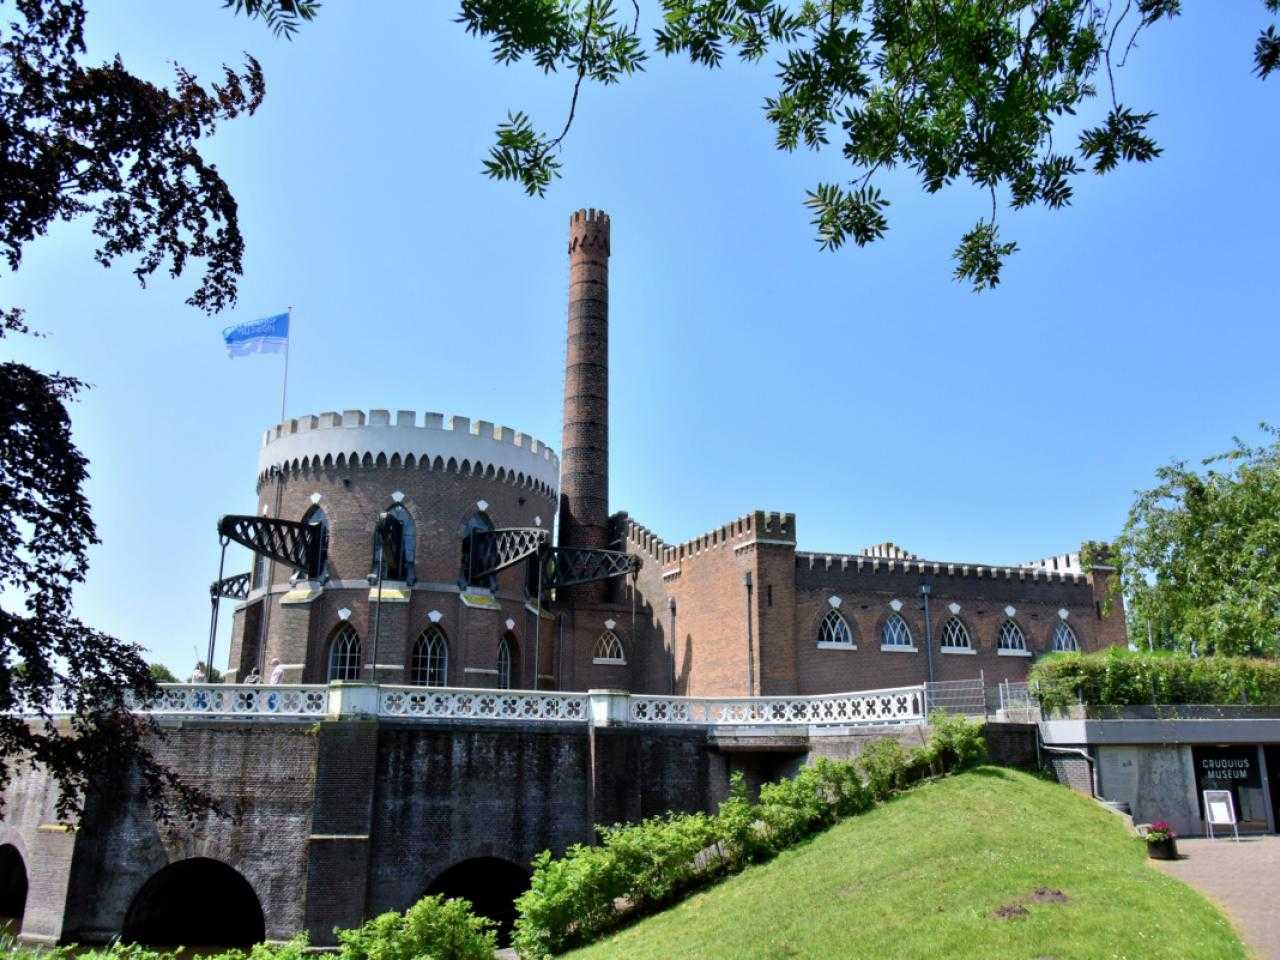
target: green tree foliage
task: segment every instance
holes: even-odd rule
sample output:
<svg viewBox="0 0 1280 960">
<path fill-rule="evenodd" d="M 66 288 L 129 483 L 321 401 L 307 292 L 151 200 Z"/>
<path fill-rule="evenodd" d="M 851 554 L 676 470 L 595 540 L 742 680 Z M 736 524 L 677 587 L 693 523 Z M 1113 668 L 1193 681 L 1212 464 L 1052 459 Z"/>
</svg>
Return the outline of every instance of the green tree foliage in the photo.
<svg viewBox="0 0 1280 960">
<path fill-rule="evenodd" d="M 716 69 L 731 53 L 748 62 L 774 61 L 779 88 L 761 105 L 780 149 L 836 152 L 847 169 L 841 178 L 815 185 L 806 196 L 819 244 L 826 249 L 876 241 L 888 230 L 888 201 L 875 184 L 877 176 L 900 165 L 912 170 L 928 194 L 961 182 L 989 193 L 990 207 L 961 238 L 955 250 L 955 276 L 980 290 L 996 286 L 1016 242 L 999 238 L 998 203 L 1017 209 L 1038 204 L 1057 210 L 1071 202 L 1077 177 L 1112 172 L 1120 162 L 1151 162 L 1161 151 L 1150 131 L 1155 115 L 1123 102 L 1121 72 L 1144 32 L 1180 14 L 1183 0 L 658 0 L 651 49 L 665 56 L 687 56 L 693 63 Z M 611 0 L 461 0 L 457 19 L 467 32 L 489 41 L 494 61 L 505 65 L 528 59 L 546 72 L 560 71 L 573 79 L 566 120 L 556 134 L 544 132 L 523 112 L 513 111 L 501 125 L 483 170 L 492 178 L 517 182 L 530 195 L 542 195 L 561 171 L 560 150 L 572 125 L 584 80 L 608 87 L 646 66 L 650 51 L 640 35 L 640 0 L 618 6 Z M 298 0 L 225 0 L 227 5 L 264 19 L 279 32 L 290 32 L 319 5 Z M 1273 23 L 1260 31 L 1253 52 L 1255 71 L 1263 80 L 1280 67 L 1280 37 Z M 1280 14 L 1280 0 L 1261 0 L 1263 10 Z M 1232 16 L 1244 0 L 1230 0 Z"/>
<path fill-rule="evenodd" d="M 1198 469 L 1178 460 L 1157 471 L 1157 486 L 1139 493 L 1120 536 L 1111 550 L 1120 575 L 1112 582 L 1126 600 L 1131 638 L 1144 646 L 1149 635 L 1154 647 L 1200 653 L 1275 656 L 1280 652 L 1280 432 L 1263 425 L 1272 440 L 1256 447 L 1237 439 L 1232 449 L 1202 461 Z"/>
<path fill-rule="evenodd" d="M 244 249 L 231 190 L 197 147 L 220 123 L 257 109 L 266 89 L 258 64 L 250 57 L 243 72 L 224 67 L 219 83 L 205 85 L 178 66 L 171 91 L 129 73 L 119 56 L 101 64 L 84 63 L 85 0 L 18 0 L 12 7 L 0 2 L 0 248 L 11 272 L 20 269 L 25 246 L 59 222 L 88 219 L 99 244 L 94 257 L 105 266 L 127 257 L 140 283 L 162 267 L 179 277 L 193 259 L 203 262 L 203 274 L 188 303 L 213 313 L 235 302 Z M 126 709 L 131 695 L 144 699 L 155 695 L 155 680 L 139 649 L 85 625 L 72 615 L 72 591 L 86 576 L 89 547 L 98 541 L 83 487 L 87 464 L 71 439 L 68 405 L 85 386 L 72 376 L 43 373 L 23 363 L 0 362 L 0 789 L 8 782 L 17 761 L 35 758 L 59 785 L 59 813 L 72 816 L 92 783 L 132 766 L 159 816 L 167 815 L 173 800 L 193 815 L 207 808 L 207 797 L 184 786 L 155 760 L 145 743 L 156 729 Z M 20 309 L 0 307 L 0 337 L 32 334 Z M 71 713 L 70 729 L 54 721 L 60 709 Z"/>
<path fill-rule="evenodd" d="M 167 666 L 161 663 L 154 663 L 149 665 L 148 669 L 151 676 L 154 681 L 159 684 L 170 683 L 179 683 L 178 679 Z"/>
</svg>

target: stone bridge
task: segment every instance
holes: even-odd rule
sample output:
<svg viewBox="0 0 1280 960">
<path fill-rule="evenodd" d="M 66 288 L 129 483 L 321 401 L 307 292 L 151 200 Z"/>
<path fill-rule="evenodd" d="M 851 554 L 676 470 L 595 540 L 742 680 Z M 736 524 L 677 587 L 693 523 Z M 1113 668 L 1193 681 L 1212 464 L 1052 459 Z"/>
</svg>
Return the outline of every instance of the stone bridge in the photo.
<svg viewBox="0 0 1280 960">
<path fill-rule="evenodd" d="M 218 799 L 225 811 L 193 822 L 158 823 L 124 774 L 121 788 L 93 792 L 78 823 L 58 822 L 55 788 L 39 769 L 26 769 L 9 785 L 0 831 L 0 906 L 21 914 L 23 938 L 43 942 L 102 942 L 118 936 L 146 943 L 235 944 L 308 932 L 314 945 L 332 944 L 334 927 L 349 927 L 383 911 L 405 909 L 427 892 L 469 896 L 480 911 L 508 923 L 534 855 L 594 840 L 595 827 L 675 811 L 714 810 L 738 769 L 754 784 L 791 772 L 811 754 L 850 756 L 866 739 L 884 735 L 921 739 L 927 703 L 923 686 L 826 696 L 707 700 L 598 691 L 573 693 L 393 687 L 338 683 L 328 686 L 172 685 L 144 709 L 158 721 L 157 756 Z"/>
</svg>

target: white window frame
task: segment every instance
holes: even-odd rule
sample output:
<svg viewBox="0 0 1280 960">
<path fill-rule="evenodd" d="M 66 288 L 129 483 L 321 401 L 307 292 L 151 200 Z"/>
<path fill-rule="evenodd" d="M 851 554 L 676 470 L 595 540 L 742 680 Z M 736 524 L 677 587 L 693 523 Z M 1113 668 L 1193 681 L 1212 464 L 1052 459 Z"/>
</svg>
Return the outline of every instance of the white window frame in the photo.
<svg viewBox="0 0 1280 960">
<path fill-rule="evenodd" d="M 977 651 L 972 642 L 972 637 L 967 627 L 959 616 L 952 615 L 944 624 L 941 632 L 940 645 L 941 653 L 952 655 L 975 655 Z M 957 634 L 963 637 L 963 643 L 948 643 L 948 639 L 955 640 Z"/>
<path fill-rule="evenodd" d="M 1074 631 L 1066 621 L 1060 620 L 1054 629 L 1051 648 L 1055 652 L 1080 652 L 1080 647 L 1078 638 Z M 1070 646 L 1060 646 L 1060 638 L 1063 634 L 1070 639 Z"/>
<path fill-rule="evenodd" d="M 892 652 L 913 653 L 917 652 L 913 635 L 907 622 L 896 610 L 883 624 L 881 630 L 881 644 L 880 648 L 882 652 Z M 906 643 L 890 641 L 891 636 L 897 638 L 906 637 Z"/>
<path fill-rule="evenodd" d="M 1026 637 L 1025 633 L 1013 618 L 1009 617 L 1001 625 L 997 634 L 997 655 L 1005 656 L 1032 657 L 1032 652 L 1027 647 Z"/>
<path fill-rule="evenodd" d="M 834 609 L 830 609 L 824 616 L 819 626 L 817 648 L 822 649 L 845 650 L 856 650 L 857 646 L 854 640 L 853 631 L 845 617 Z M 842 634 L 846 639 L 823 639 L 837 637 Z"/>
<path fill-rule="evenodd" d="M 619 637 L 612 630 L 606 629 L 597 637 L 593 651 L 593 664 L 604 665 L 622 666 L 626 664 L 625 649 Z"/>
<path fill-rule="evenodd" d="M 357 682 L 361 677 L 363 669 L 362 658 L 363 654 L 361 640 L 357 631 L 348 623 L 344 623 L 334 635 L 330 645 L 327 667 L 327 681 Z M 354 647 L 355 676 L 351 677 L 345 676 L 335 677 L 335 660 L 340 654 L 344 667 L 343 674 L 347 673 L 352 657 L 352 647 Z M 340 646 L 343 652 L 339 654 Z"/>
<path fill-rule="evenodd" d="M 415 642 L 412 653 L 410 667 L 410 683 L 417 686 L 434 687 L 446 687 L 448 683 L 448 670 L 449 650 L 447 637 L 439 627 L 433 624 L 422 631 Z M 438 667 L 441 682 L 432 682 L 433 667 Z M 419 676 L 426 678 L 419 684 Z"/>
</svg>

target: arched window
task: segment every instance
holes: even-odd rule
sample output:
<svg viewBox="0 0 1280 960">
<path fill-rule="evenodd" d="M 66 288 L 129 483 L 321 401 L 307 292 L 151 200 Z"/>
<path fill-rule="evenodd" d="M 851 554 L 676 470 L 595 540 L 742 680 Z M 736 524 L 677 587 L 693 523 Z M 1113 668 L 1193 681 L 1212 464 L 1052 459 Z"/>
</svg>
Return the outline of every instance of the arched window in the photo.
<svg viewBox="0 0 1280 960">
<path fill-rule="evenodd" d="M 268 565 L 269 561 L 266 555 L 261 553 L 255 553 L 254 558 L 252 584 L 252 589 L 261 589 L 267 585 Z"/>
<path fill-rule="evenodd" d="M 500 689 L 512 689 L 519 686 L 519 669 L 518 650 L 514 639 L 508 634 L 502 637 L 499 644 L 497 657 L 498 685 Z"/>
<path fill-rule="evenodd" d="M 482 511 L 478 511 L 469 518 L 462 531 L 461 554 L 461 569 L 460 578 L 463 585 L 491 589 L 496 586 L 496 576 L 492 575 L 481 576 L 476 573 L 484 568 L 485 561 L 485 551 L 477 551 L 477 556 L 472 557 L 472 534 L 493 530 L 494 526 L 487 514 Z"/>
<path fill-rule="evenodd" d="M 448 664 L 448 644 L 443 632 L 439 627 L 431 624 L 418 637 L 413 647 L 410 674 L 410 682 L 415 685 L 439 687 L 447 686 Z"/>
<path fill-rule="evenodd" d="M 386 543 L 385 565 L 382 574 L 384 580 L 412 582 L 415 578 L 415 556 L 416 540 L 414 523 L 408 511 L 401 504 L 396 504 L 386 511 L 387 536 L 383 538 L 375 527 L 373 538 L 371 582 L 376 582 L 379 571 L 379 563 L 383 559 L 384 539 Z"/>
<path fill-rule="evenodd" d="M 964 650 L 972 649 L 970 634 L 962 621 L 957 617 L 952 616 L 943 626 L 941 637 L 941 649 Z"/>
<path fill-rule="evenodd" d="M 314 505 L 307 510 L 302 519 L 304 523 L 319 525 L 322 529 L 322 553 L 320 569 L 320 580 L 327 580 L 330 574 L 327 551 L 329 539 L 329 523 L 325 511 L 318 505 Z"/>
<path fill-rule="evenodd" d="M 626 663 L 623 645 L 617 635 L 611 630 L 606 630 L 597 638 L 593 653 L 593 663 L 600 664 L 622 665 Z"/>
<path fill-rule="evenodd" d="M 888 647 L 913 647 L 913 639 L 909 628 L 906 622 L 898 613 L 894 613 L 886 621 L 882 630 L 882 645 Z"/>
<path fill-rule="evenodd" d="M 820 647 L 831 646 L 850 647 L 854 645 L 852 633 L 846 620 L 837 610 L 833 609 L 827 612 L 823 618 L 819 627 L 817 641 Z"/>
<path fill-rule="evenodd" d="M 343 624 L 336 633 L 332 641 L 330 650 L 328 680 L 333 681 L 354 681 L 359 679 L 361 674 L 361 646 L 360 639 L 355 629 L 349 624 Z"/>
<path fill-rule="evenodd" d="M 1064 621 L 1060 621 L 1055 627 L 1052 637 L 1052 650 L 1058 652 L 1078 652 L 1079 644 L 1072 628 Z"/>
<path fill-rule="evenodd" d="M 997 650 L 1018 651 L 1027 651 L 1025 637 L 1021 629 L 1013 619 L 1006 619 L 999 630 L 997 640 Z"/>
</svg>

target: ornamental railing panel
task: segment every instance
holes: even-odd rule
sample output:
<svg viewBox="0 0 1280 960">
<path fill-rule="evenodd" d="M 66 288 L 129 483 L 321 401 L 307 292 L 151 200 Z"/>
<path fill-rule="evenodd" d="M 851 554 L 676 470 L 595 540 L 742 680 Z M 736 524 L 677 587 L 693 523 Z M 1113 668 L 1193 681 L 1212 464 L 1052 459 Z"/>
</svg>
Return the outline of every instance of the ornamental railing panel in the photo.
<svg viewBox="0 0 1280 960">
<path fill-rule="evenodd" d="M 379 688 L 378 712 L 379 716 L 433 719 L 461 719 L 515 721 L 548 721 L 560 723 L 586 723 L 588 719 L 588 695 L 583 693 L 482 689 L 436 688 L 417 686 L 384 686 Z"/>
<path fill-rule="evenodd" d="M 145 713 L 202 716 L 322 716 L 327 715 L 329 690 L 326 686 L 298 685 L 217 684 L 162 684 L 157 698 L 144 702 L 133 700 L 130 704 L 131 708 Z"/>
<path fill-rule="evenodd" d="M 639 724 L 714 725 L 775 725 L 790 726 L 879 725 L 921 722 L 926 718 L 924 687 L 915 686 L 852 693 L 803 697 L 694 698 L 632 695 L 628 704 L 628 721 Z"/>
</svg>

